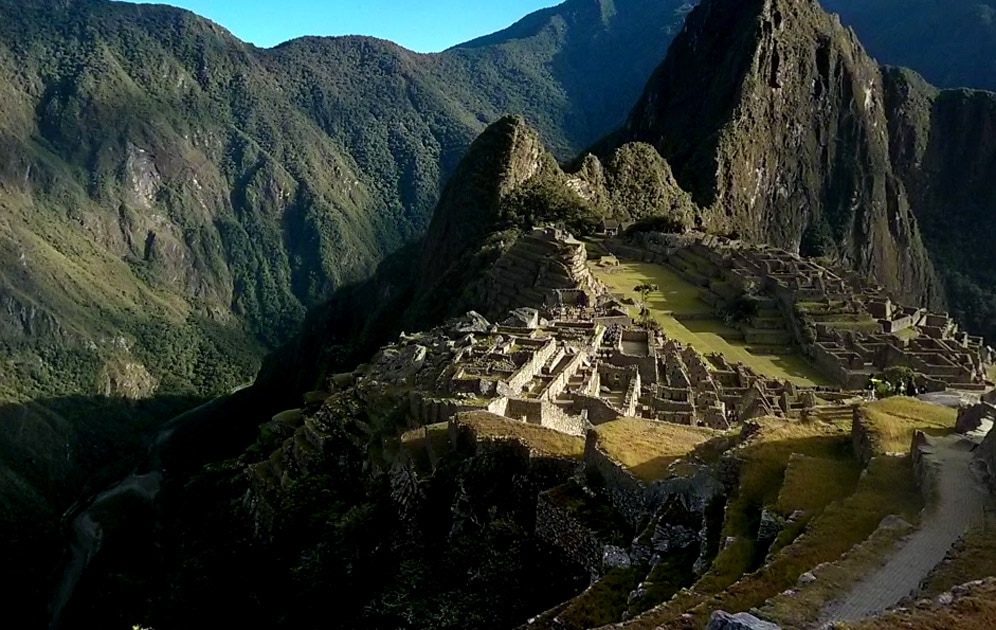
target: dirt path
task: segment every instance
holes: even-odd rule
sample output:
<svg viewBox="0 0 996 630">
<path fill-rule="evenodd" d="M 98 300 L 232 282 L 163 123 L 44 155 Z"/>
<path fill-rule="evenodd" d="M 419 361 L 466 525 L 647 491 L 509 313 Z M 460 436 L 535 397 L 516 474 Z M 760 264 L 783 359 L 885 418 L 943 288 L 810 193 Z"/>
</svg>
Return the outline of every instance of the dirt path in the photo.
<svg viewBox="0 0 996 630">
<path fill-rule="evenodd" d="M 855 621 L 870 617 L 896 605 L 902 599 L 915 593 L 934 567 L 942 561 L 954 543 L 973 525 L 981 521 L 988 491 L 973 477 L 970 467 L 974 442 L 959 435 L 941 438 L 932 438 L 934 453 L 928 456 L 938 469 L 937 474 L 939 500 L 937 506 L 926 514 L 920 527 L 909 540 L 885 565 L 856 584 L 849 594 L 831 605 L 825 610 L 817 627 L 822 627 L 834 621 Z"/>
</svg>

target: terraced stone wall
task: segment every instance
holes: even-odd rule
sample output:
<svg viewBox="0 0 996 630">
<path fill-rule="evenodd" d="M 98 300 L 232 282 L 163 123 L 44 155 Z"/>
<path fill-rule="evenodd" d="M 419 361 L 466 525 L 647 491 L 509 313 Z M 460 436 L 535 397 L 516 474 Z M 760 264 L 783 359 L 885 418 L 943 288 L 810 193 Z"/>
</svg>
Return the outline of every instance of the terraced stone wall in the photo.
<svg viewBox="0 0 996 630">
<path fill-rule="evenodd" d="M 596 472 L 603 482 L 606 494 L 615 509 L 631 526 L 636 527 L 646 515 L 644 496 L 645 489 L 642 483 L 619 463 L 612 459 L 599 445 L 595 432 L 589 432 L 586 441 L 584 461 L 587 470 Z"/>
<path fill-rule="evenodd" d="M 584 525 L 567 510 L 554 504 L 546 493 L 541 493 L 537 500 L 535 533 L 539 538 L 560 549 L 572 560 L 587 570 L 593 575 L 597 575 L 601 569 L 604 545 L 593 531 Z"/>
</svg>

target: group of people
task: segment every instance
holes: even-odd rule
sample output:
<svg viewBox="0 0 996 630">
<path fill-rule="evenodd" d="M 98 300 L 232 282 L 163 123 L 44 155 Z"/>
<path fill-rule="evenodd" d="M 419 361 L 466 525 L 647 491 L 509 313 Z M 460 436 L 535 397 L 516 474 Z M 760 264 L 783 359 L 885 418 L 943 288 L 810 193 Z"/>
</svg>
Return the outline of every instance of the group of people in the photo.
<svg viewBox="0 0 996 630">
<path fill-rule="evenodd" d="M 895 385 L 888 380 L 882 378 L 870 377 L 866 389 L 870 400 L 887 397 L 895 395 L 902 396 L 915 396 L 927 393 L 926 385 L 921 384 L 918 385 L 914 379 L 904 380 L 900 380 L 898 385 Z"/>
</svg>

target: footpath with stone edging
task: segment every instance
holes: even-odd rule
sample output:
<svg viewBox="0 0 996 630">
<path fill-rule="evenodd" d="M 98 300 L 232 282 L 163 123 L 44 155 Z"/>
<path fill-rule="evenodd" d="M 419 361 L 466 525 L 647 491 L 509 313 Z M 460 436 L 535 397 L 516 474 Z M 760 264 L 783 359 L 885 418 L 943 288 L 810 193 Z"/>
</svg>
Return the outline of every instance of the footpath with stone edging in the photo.
<svg viewBox="0 0 996 630">
<path fill-rule="evenodd" d="M 856 621 L 876 615 L 897 604 L 904 598 L 916 593 L 921 583 L 946 556 L 954 543 L 983 518 L 983 508 L 988 496 L 986 488 L 974 478 L 971 469 L 973 441 L 959 435 L 931 439 L 932 449 L 926 455 L 931 465 L 936 467 L 937 504 L 926 513 L 921 526 L 884 566 L 857 583 L 848 594 L 826 608 L 817 627 L 823 627 L 834 621 Z"/>
</svg>

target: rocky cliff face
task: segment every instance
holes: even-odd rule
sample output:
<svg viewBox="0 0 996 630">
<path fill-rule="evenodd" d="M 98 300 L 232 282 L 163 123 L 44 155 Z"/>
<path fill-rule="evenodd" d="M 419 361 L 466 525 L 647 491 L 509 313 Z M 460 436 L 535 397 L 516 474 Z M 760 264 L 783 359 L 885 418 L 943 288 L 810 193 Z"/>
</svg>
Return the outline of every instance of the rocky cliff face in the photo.
<svg viewBox="0 0 996 630">
<path fill-rule="evenodd" d="M 873 275 L 898 296 L 936 303 L 942 298 L 931 263 L 921 241 L 905 188 L 891 166 L 883 79 L 879 68 L 865 53 L 853 34 L 821 9 L 815 0 L 706 0 L 695 9 L 622 130 L 599 148 L 601 152 L 630 141 L 650 142 L 670 164 L 679 183 L 704 210 L 702 220 L 709 229 L 738 232 L 746 237 L 810 254 L 829 255 Z"/>
<path fill-rule="evenodd" d="M 996 186 L 991 179 L 996 167 L 996 93 L 967 90 L 936 90 L 912 71 L 888 67 L 884 72 L 885 102 L 889 117 L 890 152 L 894 167 L 907 190 L 926 245 L 941 275 L 954 314 L 968 329 L 993 339 L 996 335 L 996 252 L 991 244 L 996 232 Z"/>
</svg>

